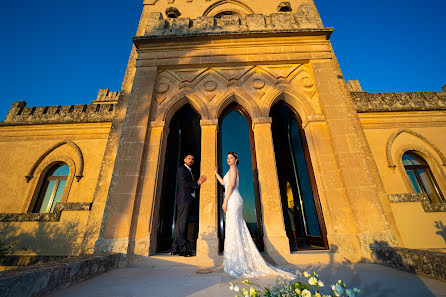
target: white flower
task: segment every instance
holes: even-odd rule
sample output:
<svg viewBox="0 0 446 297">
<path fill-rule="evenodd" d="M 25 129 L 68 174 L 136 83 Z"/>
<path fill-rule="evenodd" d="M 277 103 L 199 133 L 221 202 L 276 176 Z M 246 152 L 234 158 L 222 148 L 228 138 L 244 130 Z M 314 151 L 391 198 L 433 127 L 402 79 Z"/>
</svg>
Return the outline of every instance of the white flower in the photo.
<svg viewBox="0 0 446 297">
<path fill-rule="evenodd" d="M 337 292 L 334 292 L 334 296 L 338 297 L 342 295 Z"/>
<path fill-rule="evenodd" d="M 331 285 L 331 288 L 334 292 L 336 289 L 335 285 Z"/>
<path fill-rule="evenodd" d="M 337 282 L 338 284 L 342 284 L 340 283 L 343 281 L 339 280 Z"/>
<path fill-rule="evenodd" d="M 240 290 L 238 286 L 234 286 L 234 291 L 239 292 Z"/>
<path fill-rule="evenodd" d="M 324 287 L 325 286 L 323 282 L 319 280 L 317 283 L 319 287 Z"/>
<path fill-rule="evenodd" d="M 309 290 L 305 289 L 301 292 L 301 296 L 304 297 L 311 297 L 311 292 Z"/>
<path fill-rule="evenodd" d="M 306 278 L 307 278 L 311 275 L 306 271 L 303 272 L 305 273 L 303 273 Z"/>
<path fill-rule="evenodd" d="M 252 287 L 251 287 L 249 291 L 251 296 L 254 296 L 256 293 L 255 289 Z"/>
<path fill-rule="evenodd" d="M 302 291 L 298 288 L 295 289 L 296 294 L 298 294 L 298 296 L 301 292 Z"/>
<path fill-rule="evenodd" d="M 313 277 L 310 277 L 308 281 L 308 283 L 312 286 L 316 285 L 317 283 L 317 279 Z"/>
<path fill-rule="evenodd" d="M 314 296 L 315 297 L 321 297 L 320 293 L 316 292 Z"/>
<path fill-rule="evenodd" d="M 229 289 L 232 291 L 234 290 L 234 286 L 232 282 L 231 281 Z"/>
</svg>

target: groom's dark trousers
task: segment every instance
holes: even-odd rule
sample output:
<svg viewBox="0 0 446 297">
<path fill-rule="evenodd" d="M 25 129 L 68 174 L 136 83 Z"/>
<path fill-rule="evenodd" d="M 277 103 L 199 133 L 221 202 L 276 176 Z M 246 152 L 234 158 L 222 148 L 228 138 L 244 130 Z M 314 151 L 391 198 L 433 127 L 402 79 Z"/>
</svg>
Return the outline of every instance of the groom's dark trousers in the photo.
<svg viewBox="0 0 446 297">
<path fill-rule="evenodd" d="M 194 180 L 192 172 L 184 165 L 177 169 L 177 189 L 176 204 L 177 208 L 175 225 L 174 229 L 172 250 L 179 251 L 179 252 L 186 251 L 186 228 L 189 209 L 191 203 L 194 198 L 192 195 L 199 186 L 197 182 Z"/>
</svg>

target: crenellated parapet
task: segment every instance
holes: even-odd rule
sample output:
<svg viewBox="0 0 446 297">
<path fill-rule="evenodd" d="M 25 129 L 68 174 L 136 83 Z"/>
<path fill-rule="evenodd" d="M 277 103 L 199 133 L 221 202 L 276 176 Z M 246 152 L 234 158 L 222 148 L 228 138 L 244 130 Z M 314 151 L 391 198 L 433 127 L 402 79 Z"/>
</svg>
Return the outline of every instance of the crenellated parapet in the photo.
<svg viewBox="0 0 446 297">
<path fill-rule="evenodd" d="M 446 92 L 416 92 L 394 93 L 379 93 L 357 92 L 351 92 L 351 95 L 356 106 L 356 110 L 360 113 L 371 112 L 386 112 L 409 111 L 446 110 Z"/>
<path fill-rule="evenodd" d="M 292 32 L 331 31 L 331 28 L 324 28 L 317 11 L 311 6 L 304 4 L 299 6 L 295 13 L 274 13 L 269 15 L 255 14 L 249 14 L 244 16 L 232 15 L 223 15 L 220 17 L 204 16 L 193 19 L 189 18 L 164 18 L 161 12 L 153 12 L 149 14 L 144 37 L 136 37 L 133 39 L 152 38 L 196 36 L 210 35 L 237 34 L 264 32 Z"/>
<path fill-rule="evenodd" d="M 111 104 L 115 104 L 118 102 L 120 94 L 121 93 L 117 91 L 113 92 L 109 91 L 109 89 L 99 89 L 98 94 L 96 100 L 92 101 L 93 104 L 107 104 L 107 103 Z"/>
<path fill-rule="evenodd" d="M 11 107 L 4 121 L 0 122 L 0 126 L 15 125 L 51 124 L 79 123 L 98 122 L 105 122 L 112 121 L 116 112 L 116 103 L 108 103 L 104 104 L 98 103 L 93 104 L 77 105 L 51 106 L 26 107 L 26 101 L 22 101 L 18 102 L 14 102 Z"/>
</svg>

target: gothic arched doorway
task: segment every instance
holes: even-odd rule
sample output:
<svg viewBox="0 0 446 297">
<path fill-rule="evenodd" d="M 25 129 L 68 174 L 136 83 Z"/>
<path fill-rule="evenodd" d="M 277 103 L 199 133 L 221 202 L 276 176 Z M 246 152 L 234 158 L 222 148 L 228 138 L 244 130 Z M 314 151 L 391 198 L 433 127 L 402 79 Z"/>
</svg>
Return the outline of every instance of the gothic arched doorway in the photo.
<svg viewBox="0 0 446 297">
<path fill-rule="evenodd" d="M 218 148 L 218 158 L 220 174 L 224 175 L 229 169 L 229 167 L 226 161 L 227 153 L 233 151 L 238 153 L 240 164 L 238 165 L 239 173 L 239 190 L 244 202 L 243 212 L 243 216 L 253 239 L 259 251 L 263 251 L 264 246 L 263 241 L 263 235 L 259 189 L 255 150 L 251 121 L 249 115 L 241 106 L 236 103 L 232 103 L 223 111 L 219 119 Z M 224 188 L 220 186 L 218 191 L 219 195 L 218 200 L 218 220 L 219 230 L 220 252 L 222 252 L 223 248 L 225 221 L 224 213 L 221 208 L 224 196 Z"/>
<path fill-rule="evenodd" d="M 295 251 L 299 249 L 324 249 L 328 248 L 326 236 L 326 231 L 311 162 L 305 135 L 300 117 L 286 104 L 281 100 L 271 108 L 270 115 L 272 118 L 272 123 L 271 127 L 272 131 L 281 199 L 286 233 L 289 239 L 291 251 Z"/>
<path fill-rule="evenodd" d="M 195 162 L 192 168 L 195 177 L 200 177 L 201 145 L 201 139 L 200 116 L 188 103 L 176 112 L 171 121 L 169 127 L 169 132 L 167 140 L 163 178 L 157 234 L 157 252 L 168 252 L 172 246 L 173 231 L 175 222 L 177 185 L 176 176 L 177 169 L 183 164 L 184 154 L 189 153 L 194 154 Z M 196 251 L 196 242 L 198 235 L 199 194 L 199 193 L 197 193 L 197 197 L 193 200 L 189 210 L 187 233 L 187 250 Z"/>
</svg>

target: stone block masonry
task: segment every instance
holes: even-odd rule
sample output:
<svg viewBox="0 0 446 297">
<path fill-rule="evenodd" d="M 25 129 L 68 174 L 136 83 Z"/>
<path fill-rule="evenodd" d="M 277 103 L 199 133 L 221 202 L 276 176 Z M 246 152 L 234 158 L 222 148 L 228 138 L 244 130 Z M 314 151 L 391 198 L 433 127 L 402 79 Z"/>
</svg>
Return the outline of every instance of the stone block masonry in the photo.
<svg viewBox="0 0 446 297">
<path fill-rule="evenodd" d="M 122 266 L 124 261 L 124 256 L 120 254 L 105 253 L 107 254 L 89 255 L 76 257 L 72 257 L 54 262 L 34 265 L 1 272 L 0 273 L 0 296 L 4 297 L 31 296 L 37 297 L 45 295 L 54 290 L 71 286 L 99 275 L 108 271 Z"/>
</svg>

